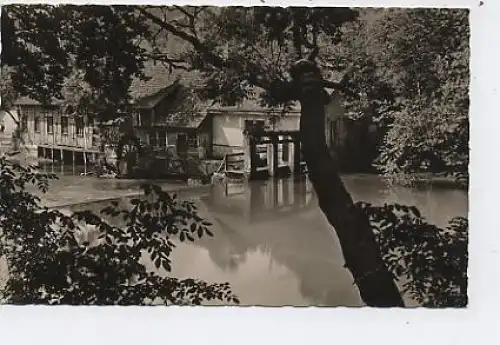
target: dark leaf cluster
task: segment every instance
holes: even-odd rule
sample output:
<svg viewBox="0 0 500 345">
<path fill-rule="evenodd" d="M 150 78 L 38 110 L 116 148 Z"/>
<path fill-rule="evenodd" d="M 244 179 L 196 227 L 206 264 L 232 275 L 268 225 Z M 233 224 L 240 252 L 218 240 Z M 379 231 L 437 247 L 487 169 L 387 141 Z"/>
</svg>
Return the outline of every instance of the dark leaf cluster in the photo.
<svg viewBox="0 0 500 345">
<path fill-rule="evenodd" d="M 21 304 L 119 305 L 136 305 L 169 304 L 197 305 L 207 301 L 217 300 L 229 303 L 240 303 L 227 283 L 213 285 L 198 279 L 180 279 L 169 276 L 172 268 L 171 254 L 179 242 L 194 241 L 205 236 L 213 236 L 209 223 L 198 215 L 196 205 L 189 201 L 181 200 L 155 186 L 143 185 L 145 197 L 130 199 L 123 208 L 118 202 L 113 202 L 98 215 L 86 210 L 70 213 L 43 207 L 38 198 L 25 190 L 29 182 L 45 191 L 48 186 L 48 180 L 54 176 L 37 173 L 35 166 L 27 168 L 9 163 L 5 158 L 0 159 L 0 257 L 7 259 L 8 271 L 7 285 L 0 291 L 3 300 L 8 303 Z"/>
<path fill-rule="evenodd" d="M 416 207 L 396 204 L 386 204 L 382 206 L 374 206 L 367 203 L 356 204 L 369 218 L 386 266 L 403 287 L 403 291 L 423 306 L 430 307 L 465 307 L 468 301 L 467 292 L 468 236 L 468 222 L 466 218 L 458 217 L 450 220 L 449 225 L 444 229 L 428 223 L 422 216 Z"/>
</svg>

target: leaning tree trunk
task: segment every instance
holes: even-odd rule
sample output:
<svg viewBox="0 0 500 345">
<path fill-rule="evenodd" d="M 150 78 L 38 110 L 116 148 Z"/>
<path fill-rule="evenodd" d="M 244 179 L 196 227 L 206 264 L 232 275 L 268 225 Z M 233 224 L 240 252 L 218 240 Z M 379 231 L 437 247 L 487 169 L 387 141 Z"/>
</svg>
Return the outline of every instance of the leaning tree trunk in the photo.
<svg viewBox="0 0 500 345">
<path fill-rule="evenodd" d="M 404 306 L 401 296 L 392 276 L 386 268 L 382 259 L 380 249 L 375 240 L 373 232 L 368 218 L 354 203 L 340 177 L 338 164 L 327 148 L 325 132 L 325 105 L 328 100 L 328 96 L 318 80 L 318 71 L 309 69 L 301 77 L 296 75 L 297 95 L 301 105 L 300 131 L 303 154 L 307 165 L 309 178 L 314 188 L 319 202 L 319 206 L 329 222 L 335 229 L 341 246 L 346 266 L 352 274 L 360 292 L 361 297 L 368 306 L 381 307 L 389 307 Z"/>
</svg>

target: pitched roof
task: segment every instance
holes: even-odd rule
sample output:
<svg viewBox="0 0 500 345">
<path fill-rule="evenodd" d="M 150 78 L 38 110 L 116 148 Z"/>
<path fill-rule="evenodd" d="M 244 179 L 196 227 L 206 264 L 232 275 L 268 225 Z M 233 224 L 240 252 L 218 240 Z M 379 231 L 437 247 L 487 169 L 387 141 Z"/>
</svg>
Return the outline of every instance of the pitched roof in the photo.
<svg viewBox="0 0 500 345">
<path fill-rule="evenodd" d="M 161 64 L 146 63 L 143 71 L 147 80 L 140 80 L 138 77 L 133 79 L 129 90 L 131 98 L 135 101 L 139 108 L 151 108 L 155 106 L 163 99 L 168 96 L 176 90 L 176 85 L 182 84 L 184 87 L 191 88 L 200 86 L 203 82 L 200 73 L 196 71 L 170 70 Z M 196 98 L 198 112 L 242 112 L 263 112 L 267 113 L 280 112 L 281 108 L 270 109 L 261 105 L 258 96 L 260 90 L 256 87 L 253 91 L 254 97 L 248 98 L 233 106 L 225 106 Z M 23 96 L 16 101 L 16 105 L 39 105 L 39 102 L 29 97 Z M 291 111 L 293 113 L 300 112 L 300 105 L 293 103 Z M 174 124 L 181 120 L 173 120 L 176 116 L 180 116 L 181 112 L 180 110 L 171 111 L 176 114 L 171 120 Z M 180 100 L 177 100 L 172 109 L 179 106 Z M 61 103 L 61 100 L 55 100 L 53 104 Z"/>
<path fill-rule="evenodd" d="M 279 107 L 271 108 L 261 105 L 260 101 L 256 96 L 251 98 L 246 98 L 236 105 L 232 106 L 213 105 L 208 108 L 207 111 L 212 112 L 224 112 L 247 113 L 256 113 L 256 112 L 268 114 L 277 113 L 281 112 L 283 108 Z M 297 102 L 293 102 L 288 112 L 291 113 L 295 113 L 300 112 L 300 104 Z"/>
<path fill-rule="evenodd" d="M 170 113 L 166 116 L 155 123 L 155 124 L 159 126 L 163 126 L 173 128 L 180 128 L 195 129 L 199 127 L 205 119 L 207 117 L 208 113 L 204 111 L 197 111 L 199 112 L 181 113 Z"/>
<path fill-rule="evenodd" d="M 155 119 L 155 125 L 180 128 L 198 128 L 206 117 L 207 115 L 208 102 L 201 100 L 196 94 L 192 88 L 184 85 L 184 83 L 176 82 L 172 90 L 166 97 L 168 97 L 167 108 L 163 108 L 164 111 L 162 116 Z"/>
<path fill-rule="evenodd" d="M 193 72 L 189 72 L 182 70 L 171 70 L 159 63 L 157 64 L 148 61 L 144 66 L 143 72 L 146 77 L 146 80 L 142 80 L 138 78 L 133 79 L 129 90 L 129 94 L 134 101 L 139 102 L 145 98 L 150 98 L 145 102 L 150 102 L 152 98 L 159 95 L 180 79 L 182 79 L 184 85 L 188 85 L 199 84 L 201 79 L 199 73 Z M 16 105 L 39 105 L 39 102 L 27 96 L 22 96 L 16 101 Z M 54 100 L 52 104 L 57 104 L 61 102 L 60 100 Z"/>
<path fill-rule="evenodd" d="M 163 91 L 178 80 L 179 73 L 175 71 L 170 72 L 167 68 L 162 65 L 156 65 L 151 63 L 144 66 L 143 72 L 147 78 L 147 80 L 141 80 L 138 78 L 133 78 L 129 91 L 129 93 L 132 99 L 138 101 L 144 98 L 153 96 Z"/>
</svg>

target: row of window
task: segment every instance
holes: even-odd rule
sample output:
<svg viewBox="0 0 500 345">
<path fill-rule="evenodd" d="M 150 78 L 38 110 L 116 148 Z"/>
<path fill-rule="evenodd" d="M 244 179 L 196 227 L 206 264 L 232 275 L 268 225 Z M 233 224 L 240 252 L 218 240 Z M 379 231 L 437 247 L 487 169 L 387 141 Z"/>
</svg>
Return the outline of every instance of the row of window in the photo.
<svg viewBox="0 0 500 345">
<path fill-rule="evenodd" d="M 149 145 L 153 146 L 154 147 L 166 147 L 167 143 L 167 139 L 166 132 L 165 130 L 161 130 L 159 131 L 151 131 L 149 134 Z"/>
<path fill-rule="evenodd" d="M 74 117 L 76 135 L 83 136 L 84 126 L 84 120 L 83 116 Z M 61 132 L 63 135 L 67 135 L 69 131 L 69 116 L 61 116 Z M 51 135 L 54 131 L 54 116 L 46 116 L 46 132 Z M 38 134 L 41 130 L 41 116 L 34 116 L 34 131 Z"/>
<path fill-rule="evenodd" d="M 148 141 L 150 146 L 157 147 L 167 147 L 167 137 L 166 130 L 153 130 L 148 132 Z M 180 142 L 185 143 L 189 147 L 195 148 L 198 147 L 198 138 L 197 134 L 193 132 L 194 133 L 179 133 L 175 140 L 169 139 L 168 141 L 172 144 Z"/>
</svg>

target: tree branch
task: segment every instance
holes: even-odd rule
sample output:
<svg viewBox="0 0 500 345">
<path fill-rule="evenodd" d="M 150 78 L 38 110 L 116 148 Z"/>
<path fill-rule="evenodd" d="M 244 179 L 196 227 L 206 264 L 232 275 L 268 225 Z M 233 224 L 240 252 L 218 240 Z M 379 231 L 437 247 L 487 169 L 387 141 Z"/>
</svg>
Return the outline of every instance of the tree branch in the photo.
<svg viewBox="0 0 500 345">
<path fill-rule="evenodd" d="M 194 35 L 186 32 L 173 25 L 166 21 L 164 21 L 140 6 L 136 6 L 136 9 L 145 17 L 150 20 L 155 24 L 163 28 L 172 34 L 186 41 L 192 45 L 195 50 L 204 55 L 206 61 L 218 68 L 227 68 L 227 62 L 220 56 L 215 54 L 204 44 Z"/>
<path fill-rule="evenodd" d="M 359 95 L 348 88 L 341 82 L 335 82 L 327 80 L 323 80 L 323 87 L 327 88 L 331 88 L 342 92 L 343 93 L 352 97 L 359 98 Z"/>
</svg>

